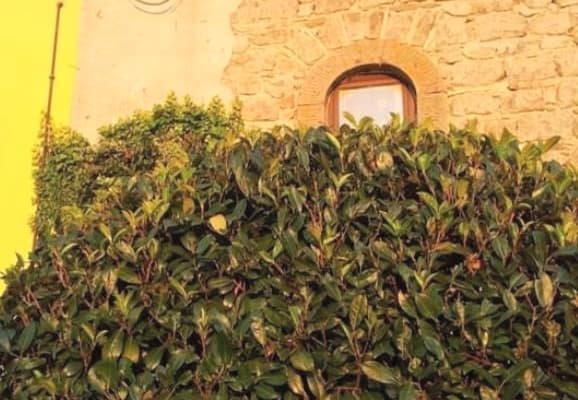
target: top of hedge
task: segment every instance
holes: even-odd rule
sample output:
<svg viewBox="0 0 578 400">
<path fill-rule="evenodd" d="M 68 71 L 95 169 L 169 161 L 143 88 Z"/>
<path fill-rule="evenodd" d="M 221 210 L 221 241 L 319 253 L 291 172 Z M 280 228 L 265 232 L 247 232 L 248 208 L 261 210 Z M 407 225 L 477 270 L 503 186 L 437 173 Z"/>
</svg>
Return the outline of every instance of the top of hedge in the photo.
<svg viewBox="0 0 578 400">
<path fill-rule="evenodd" d="M 378 127 L 365 118 L 352 129 L 345 127 L 336 135 L 320 127 L 302 133 L 283 128 L 274 134 L 251 135 L 230 129 L 217 137 L 206 132 L 182 133 L 151 142 L 156 155 L 154 167 L 103 183 L 86 203 L 66 208 L 41 248 L 32 254 L 29 268 L 22 262 L 6 274 L 7 289 L 0 301 L 0 395 L 18 399 L 40 398 L 179 399 L 451 399 L 578 398 L 578 181 L 574 169 L 540 159 L 555 140 L 521 146 L 510 133 L 495 137 L 457 128 L 448 133 L 404 126 L 396 119 L 387 127 Z"/>
</svg>

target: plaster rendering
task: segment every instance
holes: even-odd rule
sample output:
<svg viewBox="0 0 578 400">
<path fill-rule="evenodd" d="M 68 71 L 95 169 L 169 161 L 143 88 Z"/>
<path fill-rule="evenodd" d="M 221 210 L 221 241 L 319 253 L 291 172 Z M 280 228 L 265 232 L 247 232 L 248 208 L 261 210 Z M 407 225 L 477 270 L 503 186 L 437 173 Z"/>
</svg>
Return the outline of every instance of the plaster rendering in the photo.
<svg viewBox="0 0 578 400">
<path fill-rule="evenodd" d="M 240 0 L 196 1 L 170 0 L 166 1 L 150 0 L 143 2 L 136 0 L 101 0 L 97 1 L 84 1 L 80 19 L 79 46 L 76 82 L 74 93 L 71 125 L 91 139 L 95 139 L 98 127 L 129 115 L 137 109 L 146 109 L 163 100 L 171 90 L 180 96 L 189 95 L 196 101 L 205 102 L 218 95 L 227 103 L 233 99 L 233 92 L 221 83 L 222 72 L 230 59 L 234 40 L 229 21 L 230 13 L 237 7 Z"/>
</svg>

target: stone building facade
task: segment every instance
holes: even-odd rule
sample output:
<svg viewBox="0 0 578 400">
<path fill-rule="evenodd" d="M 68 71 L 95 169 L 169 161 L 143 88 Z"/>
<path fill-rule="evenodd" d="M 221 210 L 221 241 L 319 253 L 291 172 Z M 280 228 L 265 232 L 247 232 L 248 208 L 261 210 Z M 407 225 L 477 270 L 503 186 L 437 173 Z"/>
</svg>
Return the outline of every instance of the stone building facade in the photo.
<svg viewBox="0 0 578 400">
<path fill-rule="evenodd" d="M 326 123 L 326 103 L 328 92 L 335 80 L 345 72 L 364 65 L 386 65 L 394 67 L 408 77 L 415 91 L 418 120 L 429 118 L 439 127 L 446 128 L 449 124 L 462 125 L 469 119 L 477 119 L 481 130 L 498 132 L 505 127 L 527 140 L 559 135 L 562 139 L 557 151 L 558 158 L 571 160 L 578 147 L 578 0 L 216 0 L 209 2 L 186 0 L 102 0 L 83 2 L 77 78 L 72 126 L 92 136 L 98 126 L 163 99 L 169 91 L 191 95 L 194 100 L 205 101 L 217 94 L 227 102 L 237 97 L 243 102 L 244 116 L 253 126 L 268 127 L 281 122 L 295 126 Z"/>
</svg>

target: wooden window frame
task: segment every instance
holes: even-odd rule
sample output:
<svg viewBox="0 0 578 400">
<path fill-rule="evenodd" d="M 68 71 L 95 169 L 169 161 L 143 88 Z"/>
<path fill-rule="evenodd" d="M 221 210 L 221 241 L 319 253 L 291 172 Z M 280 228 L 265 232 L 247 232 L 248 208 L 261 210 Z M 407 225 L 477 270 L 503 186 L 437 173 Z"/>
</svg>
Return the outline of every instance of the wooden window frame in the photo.
<svg viewBox="0 0 578 400">
<path fill-rule="evenodd" d="M 404 114 L 403 118 L 414 123 L 416 119 L 416 105 L 415 92 L 411 86 L 403 80 L 387 72 L 366 72 L 352 71 L 343 78 L 338 80 L 331 88 L 327 97 L 326 106 L 326 120 L 329 126 L 334 129 L 339 129 L 339 94 L 341 90 L 386 86 L 391 85 L 401 85 L 402 89 Z"/>
</svg>

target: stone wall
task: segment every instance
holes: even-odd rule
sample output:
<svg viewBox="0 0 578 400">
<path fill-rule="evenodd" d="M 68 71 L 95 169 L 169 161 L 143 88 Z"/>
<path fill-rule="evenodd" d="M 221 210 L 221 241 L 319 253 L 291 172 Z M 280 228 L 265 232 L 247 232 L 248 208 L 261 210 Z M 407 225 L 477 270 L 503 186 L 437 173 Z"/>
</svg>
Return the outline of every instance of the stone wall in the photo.
<svg viewBox="0 0 578 400">
<path fill-rule="evenodd" d="M 418 117 L 433 117 L 441 127 L 451 123 L 462 126 L 468 119 L 477 118 L 481 130 L 500 131 L 505 126 L 523 139 L 535 139 L 558 135 L 564 137 L 558 148 L 558 157 L 569 160 L 578 148 L 578 0 L 282 0 L 243 0 L 230 19 L 235 38 L 232 57 L 224 73 L 224 82 L 245 103 L 245 117 L 255 124 L 265 126 L 280 122 L 293 124 L 323 122 L 323 100 L 330 83 L 350 66 L 380 62 L 396 65 L 417 82 Z M 430 81 L 423 83 L 424 78 L 433 77 Z"/>
<path fill-rule="evenodd" d="M 254 126 L 268 127 L 278 123 L 310 125 L 324 122 L 324 103 L 329 86 L 342 73 L 355 66 L 378 63 L 392 64 L 410 76 L 416 88 L 419 119 L 431 117 L 436 125 L 445 128 L 450 124 L 463 125 L 468 119 L 477 118 L 481 129 L 497 132 L 506 127 L 525 140 L 559 135 L 563 137 L 557 156 L 569 160 L 578 147 L 578 0 L 217 0 L 212 2 L 181 0 L 149 0 L 145 3 L 172 4 L 168 10 L 141 10 L 134 6 L 142 0 L 100 0 L 83 2 L 78 69 L 72 121 L 73 126 L 92 137 L 98 126 L 162 100 L 169 91 L 191 95 L 195 101 L 205 101 L 218 94 L 228 102 L 236 95 L 243 101 L 245 118 Z"/>
</svg>

